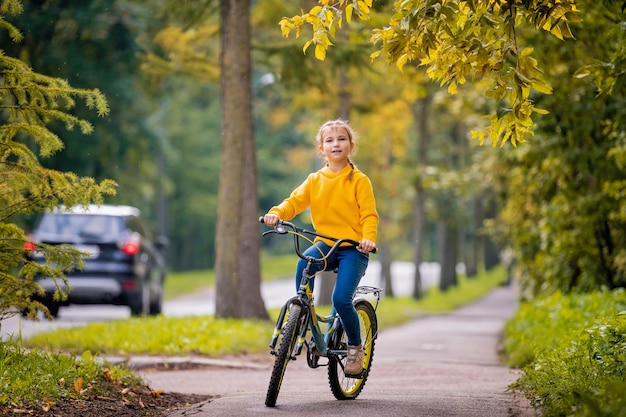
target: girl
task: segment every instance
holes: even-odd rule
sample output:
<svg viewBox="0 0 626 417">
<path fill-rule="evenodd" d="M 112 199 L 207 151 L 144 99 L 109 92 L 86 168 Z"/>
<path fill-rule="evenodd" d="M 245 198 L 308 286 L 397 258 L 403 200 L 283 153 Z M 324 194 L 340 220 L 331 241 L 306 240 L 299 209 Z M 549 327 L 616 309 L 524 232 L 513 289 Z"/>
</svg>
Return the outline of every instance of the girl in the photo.
<svg viewBox="0 0 626 417">
<path fill-rule="evenodd" d="M 339 315 L 348 338 L 348 355 L 344 373 L 348 376 L 358 378 L 363 369 L 363 353 L 358 316 L 352 302 L 355 291 L 367 267 L 369 259 L 368 253 L 376 248 L 378 217 L 373 189 L 369 178 L 355 166 L 349 157 L 355 146 L 355 135 L 348 123 L 342 120 L 332 120 L 323 124 L 319 130 L 316 140 L 317 151 L 325 158 L 325 167 L 309 175 L 305 181 L 292 192 L 290 196 L 277 206 L 271 208 L 264 218 L 265 225 L 276 226 L 280 219 L 290 220 L 309 207 L 313 226 L 318 233 L 339 238 L 347 238 L 361 242 L 359 247 L 345 246 L 327 264 L 326 270 L 337 270 L 337 278 L 332 297 L 332 302 Z M 315 244 L 305 251 L 306 255 L 313 256 L 321 251 L 326 255 L 333 243 L 317 237 Z M 296 278 L 296 290 L 299 284 L 306 261 L 300 260 L 297 265 Z"/>
</svg>

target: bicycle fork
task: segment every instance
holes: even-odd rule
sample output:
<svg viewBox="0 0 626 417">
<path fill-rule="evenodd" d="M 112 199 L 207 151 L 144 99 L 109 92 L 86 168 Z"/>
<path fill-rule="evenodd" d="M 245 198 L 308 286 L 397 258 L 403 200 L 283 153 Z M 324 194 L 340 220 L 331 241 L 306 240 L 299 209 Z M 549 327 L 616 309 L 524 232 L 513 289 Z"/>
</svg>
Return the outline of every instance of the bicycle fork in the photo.
<svg viewBox="0 0 626 417">
<path fill-rule="evenodd" d="M 278 319 L 277 319 L 275 328 L 273 332 L 271 340 L 269 344 L 271 351 L 272 356 L 276 353 L 275 350 L 277 342 L 282 330 L 283 325 L 285 321 L 285 317 L 288 309 L 292 304 L 296 303 L 301 305 L 302 303 L 298 296 L 294 296 L 285 303 L 281 309 Z"/>
</svg>

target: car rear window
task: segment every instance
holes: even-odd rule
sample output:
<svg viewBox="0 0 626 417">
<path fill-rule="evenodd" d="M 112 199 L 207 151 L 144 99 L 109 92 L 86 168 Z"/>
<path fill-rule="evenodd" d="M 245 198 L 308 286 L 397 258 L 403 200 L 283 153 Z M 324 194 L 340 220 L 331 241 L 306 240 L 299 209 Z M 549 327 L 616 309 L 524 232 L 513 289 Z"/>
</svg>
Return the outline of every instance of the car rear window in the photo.
<svg viewBox="0 0 626 417">
<path fill-rule="evenodd" d="M 44 216 L 37 229 L 38 233 L 67 236 L 76 236 L 84 238 L 98 238 L 103 239 L 119 235 L 124 229 L 124 223 L 122 218 L 113 216 L 101 215 L 71 214 L 49 214 Z"/>
</svg>

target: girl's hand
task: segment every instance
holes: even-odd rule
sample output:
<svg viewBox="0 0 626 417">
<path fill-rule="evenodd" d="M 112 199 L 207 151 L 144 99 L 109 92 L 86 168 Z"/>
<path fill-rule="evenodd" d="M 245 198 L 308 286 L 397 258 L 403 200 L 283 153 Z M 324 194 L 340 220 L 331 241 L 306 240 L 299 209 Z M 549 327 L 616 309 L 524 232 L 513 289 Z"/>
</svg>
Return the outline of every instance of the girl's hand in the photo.
<svg viewBox="0 0 626 417">
<path fill-rule="evenodd" d="M 360 241 L 360 245 L 357 248 L 357 250 L 363 253 L 368 253 L 375 249 L 377 247 L 376 246 L 375 242 L 365 239 L 364 239 Z"/>
<path fill-rule="evenodd" d="M 264 217 L 264 222 L 267 226 L 274 227 L 277 225 L 280 219 L 277 215 L 268 213 Z"/>
</svg>

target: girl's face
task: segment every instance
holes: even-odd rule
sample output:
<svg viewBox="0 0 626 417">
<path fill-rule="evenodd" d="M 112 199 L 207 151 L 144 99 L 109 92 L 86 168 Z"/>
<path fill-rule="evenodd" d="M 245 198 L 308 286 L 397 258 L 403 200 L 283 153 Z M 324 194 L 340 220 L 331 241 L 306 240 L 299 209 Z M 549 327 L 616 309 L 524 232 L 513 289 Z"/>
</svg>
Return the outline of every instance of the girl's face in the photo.
<svg viewBox="0 0 626 417">
<path fill-rule="evenodd" d="M 319 150 L 327 159 L 330 163 L 347 162 L 349 156 L 354 147 L 354 142 L 351 141 L 348 133 L 344 127 L 329 127 L 323 133 Z"/>
</svg>

